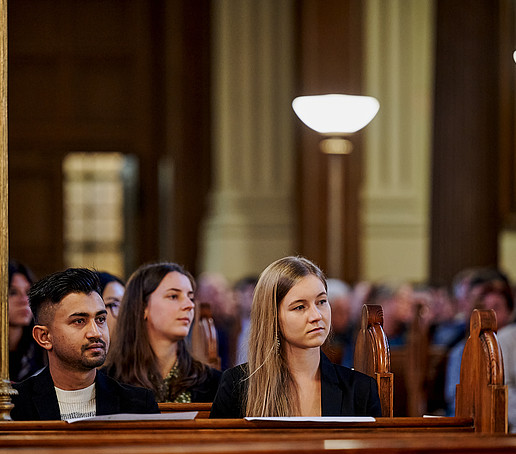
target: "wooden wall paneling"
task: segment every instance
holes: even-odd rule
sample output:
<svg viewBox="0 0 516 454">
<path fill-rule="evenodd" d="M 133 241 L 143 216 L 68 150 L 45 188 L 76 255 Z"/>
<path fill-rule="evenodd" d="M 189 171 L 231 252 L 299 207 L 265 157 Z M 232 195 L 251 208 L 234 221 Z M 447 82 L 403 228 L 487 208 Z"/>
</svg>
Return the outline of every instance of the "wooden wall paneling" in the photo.
<svg viewBox="0 0 516 454">
<path fill-rule="evenodd" d="M 440 0 L 437 4 L 437 24 L 433 162 L 432 171 L 431 275 L 435 282 L 448 283 L 457 272 L 466 267 L 497 265 L 497 239 L 499 228 L 497 180 L 499 143 L 498 138 L 498 1 L 486 0 L 470 2 L 464 0 L 452 2 Z"/>
<path fill-rule="evenodd" d="M 154 81 L 155 61 L 161 59 L 153 46 L 154 38 L 153 10 L 160 4 L 142 0 L 93 2 L 82 0 L 71 2 L 60 0 L 21 0 L 9 3 L 9 119 L 10 147 L 17 153 L 12 164 L 16 170 L 11 177 L 13 203 L 10 218 L 12 251 L 30 251 L 33 239 L 24 233 L 25 206 L 18 203 L 27 192 L 46 194 L 51 203 L 41 202 L 49 212 L 44 215 L 62 224 L 61 187 L 53 179 L 60 181 L 60 163 L 66 153 L 72 151 L 119 151 L 137 156 L 140 166 L 140 186 L 144 192 L 140 194 L 140 204 L 134 219 L 136 244 L 128 245 L 127 249 L 136 251 L 132 262 L 133 268 L 142 261 L 156 259 L 158 254 L 158 199 L 157 172 L 160 147 L 157 137 L 162 131 L 155 126 L 163 115 L 157 100 L 163 88 Z M 53 253 L 43 259 L 41 253 L 32 257 L 24 255 L 28 264 L 42 271 L 62 267 L 62 228 L 60 224 L 45 246 Z M 40 175 L 30 179 L 23 174 L 29 172 L 39 168 Z"/>
<path fill-rule="evenodd" d="M 29 152 L 21 152 L 11 146 L 9 152 L 9 224 L 10 256 L 30 266 L 39 278 L 63 266 L 63 247 L 61 239 L 63 235 L 62 208 L 62 172 L 60 159 L 49 155 L 44 155 L 41 151 Z"/>
<path fill-rule="evenodd" d="M 351 281 L 358 280 L 359 264 L 359 241 L 358 192 L 361 176 L 361 167 L 360 135 L 353 136 L 354 150 L 351 155 L 330 157 L 322 154 L 319 149 L 320 135 L 299 124 L 299 167 L 298 171 L 300 186 L 298 193 L 299 226 L 298 241 L 299 252 L 313 259 L 331 275 Z M 361 94 L 362 60 L 362 3 L 356 0 L 319 2 L 315 0 L 296 1 L 298 24 L 297 32 L 299 75 L 297 95 L 332 93 Z M 328 224 L 330 207 L 328 203 L 328 179 L 332 158 L 340 158 L 344 170 L 338 191 L 342 204 L 334 208 L 340 210 L 342 217 L 340 263 L 328 269 L 332 244 L 328 244 Z"/>
<path fill-rule="evenodd" d="M 155 71 L 159 64 L 161 47 L 155 41 L 156 37 L 162 37 L 156 15 L 160 7 L 160 2 L 147 2 L 143 0 L 133 0 L 135 5 L 134 26 L 135 41 L 134 56 L 134 84 L 130 93 L 131 101 L 131 123 L 132 133 L 130 137 L 140 164 L 140 173 L 138 214 L 135 220 L 136 236 L 138 245 L 136 258 L 133 269 L 146 262 L 159 260 L 159 198 L 158 171 L 159 159 L 163 152 L 159 138 L 161 122 L 163 112 L 158 95 L 162 90 L 161 79 L 156 77 Z"/>
<path fill-rule="evenodd" d="M 169 258 L 182 264 L 195 274 L 201 271 L 196 269 L 199 246 L 199 235 L 201 222 L 207 208 L 207 197 L 211 182 L 211 170 L 210 99 L 211 93 L 210 0 L 175 0 L 165 2 L 166 31 L 164 41 L 166 45 L 164 52 L 166 87 L 164 92 L 165 114 L 167 126 L 165 136 L 165 148 L 171 168 L 172 183 L 165 212 L 161 215 L 166 225 L 163 241 L 166 246 L 165 251 Z"/>
</svg>

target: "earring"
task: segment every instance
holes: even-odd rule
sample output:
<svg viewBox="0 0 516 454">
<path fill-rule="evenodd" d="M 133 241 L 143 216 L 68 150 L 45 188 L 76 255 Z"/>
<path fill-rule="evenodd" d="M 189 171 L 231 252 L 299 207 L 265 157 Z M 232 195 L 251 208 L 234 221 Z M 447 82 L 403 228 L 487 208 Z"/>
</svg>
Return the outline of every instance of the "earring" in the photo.
<svg viewBox="0 0 516 454">
<path fill-rule="evenodd" d="M 277 336 L 276 339 L 276 354 L 279 354 L 280 348 L 281 346 L 279 336 Z"/>
</svg>

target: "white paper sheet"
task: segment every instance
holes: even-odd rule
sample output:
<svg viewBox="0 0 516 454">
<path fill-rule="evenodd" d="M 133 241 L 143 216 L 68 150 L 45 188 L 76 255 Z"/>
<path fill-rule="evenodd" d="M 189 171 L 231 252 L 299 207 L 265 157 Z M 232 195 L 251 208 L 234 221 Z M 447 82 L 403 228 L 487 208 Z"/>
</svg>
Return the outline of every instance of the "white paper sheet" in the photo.
<svg viewBox="0 0 516 454">
<path fill-rule="evenodd" d="M 373 417 L 247 417 L 244 419 L 251 421 L 284 421 L 307 422 L 322 422 L 320 423 L 329 422 L 374 422 L 377 420 Z"/>
<path fill-rule="evenodd" d="M 81 418 L 77 418 L 66 420 L 68 423 L 72 423 L 82 421 L 134 421 L 157 420 L 193 420 L 199 412 L 195 411 L 193 412 L 174 412 L 164 413 L 142 414 L 134 414 L 124 413 L 91 417 Z"/>
</svg>

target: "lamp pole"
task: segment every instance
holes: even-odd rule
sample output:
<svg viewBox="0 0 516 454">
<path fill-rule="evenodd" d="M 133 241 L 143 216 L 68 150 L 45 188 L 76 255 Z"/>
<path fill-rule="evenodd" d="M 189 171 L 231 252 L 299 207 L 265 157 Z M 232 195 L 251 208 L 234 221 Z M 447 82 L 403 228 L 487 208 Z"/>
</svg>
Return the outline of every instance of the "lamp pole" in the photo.
<svg viewBox="0 0 516 454">
<path fill-rule="evenodd" d="M 328 269 L 327 271 L 330 276 L 342 276 L 342 259 L 344 218 L 343 214 L 345 210 L 343 192 L 342 192 L 345 168 L 343 160 L 346 156 L 331 154 L 328 157 L 328 212 L 327 237 L 327 253 L 328 261 L 327 265 Z"/>
</svg>

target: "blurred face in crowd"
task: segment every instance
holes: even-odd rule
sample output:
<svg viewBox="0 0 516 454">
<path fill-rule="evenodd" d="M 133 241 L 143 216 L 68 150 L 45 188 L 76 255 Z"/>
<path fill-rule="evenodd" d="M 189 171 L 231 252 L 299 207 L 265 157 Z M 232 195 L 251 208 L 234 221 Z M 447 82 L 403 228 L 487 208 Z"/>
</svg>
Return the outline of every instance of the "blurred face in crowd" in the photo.
<svg viewBox="0 0 516 454">
<path fill-rule="evenodd" d="M 488 292 L 483 298 L 483 302 L 485 309 L 493 309 L 496 314 L 497 324 L 497 328 L 499 329 L 505 326 L 510 322 L 511 312 L 507 304 L 506 298 L 502 293 L 496 292 Z"/>
<path fill-rule="evenodd" d="M 331 323 L 331 311 L 325 287 L 321 280 L 316 275 L 307 275 L 291 288 L 279 305 L 278 315 L 280 328 L 286 349 L 303 349 L 320 347 L 328 335 Z"/>
<path fill-rule="evenodd" d="M 21 327 L 29 325 L 32 319 L 32 313 L 29 304 L 28 295 L 31 285 L 25 276 L 20 273 L 15 273 L 12 277 L 11 284 L 8 291 L 9 315 L 9 325 Z"/>
<path fill-rule="evenodd" d="M 330 301 L 331 309 L 331 315 L 332 325 L 334 332 L 339 333 L 344 332 L 348 326 L 350 322 L 351 312 L 350 302 L 348 297 L 340 296 L 336 297 Z"/>
<path fill-rule="evenodd" d="M 150 296 L 144 314 L 151 343 L 164 341 L 171 342 L 176 342 L 184 338 L 188 335 L 194 316 L 194 293 L 191 282 L 188 277 L 176 271 L 167 274 L 162 280 L 157 288 Z"/>
<path fill-rule="evenodd" d="M 225 276 L 219 273 L 204 272 L 200 275 L 197 281 L 198 286 L 196 293 L 196 300 L 200 303 L 209 302 L 213 318 L 217 324 L 231 317 L 234 313 L 235 307 L 235 299 L 232 294 L 227 280 Z"/>
<path fill-rule="evenodd" d="M 116 281 L 112 281 L 107 284 L 102 295 L 107 309 L 107 322 L 111 337 L 115 330 L 120 305 L 125 289 L 123 285 Z"/>
</svg>

